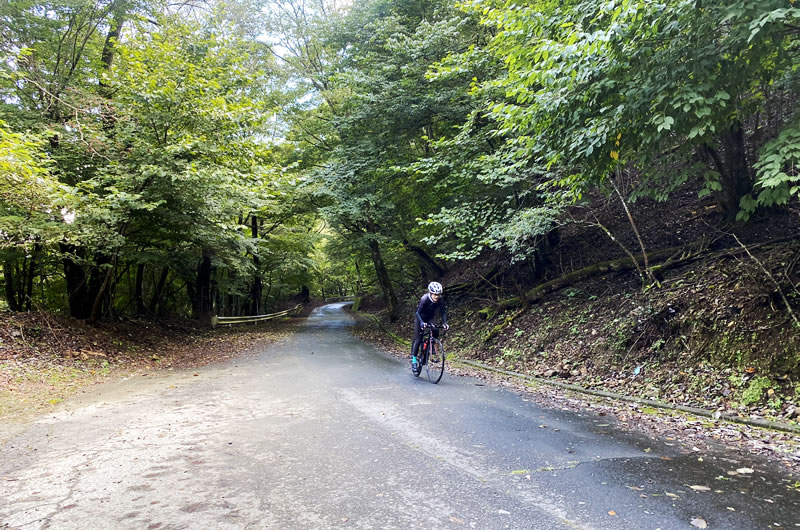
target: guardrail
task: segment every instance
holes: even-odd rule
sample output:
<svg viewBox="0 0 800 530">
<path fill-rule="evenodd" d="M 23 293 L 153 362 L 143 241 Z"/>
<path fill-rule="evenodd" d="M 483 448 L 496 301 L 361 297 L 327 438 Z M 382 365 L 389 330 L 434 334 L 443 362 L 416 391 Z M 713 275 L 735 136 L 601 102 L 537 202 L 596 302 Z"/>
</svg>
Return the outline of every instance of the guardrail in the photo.
<svg viewBox="0 0 800 530">
<path fill-rule="evenodd" d="M 334 302 L 332 303 L 339 302 L 350 301 L 354 301 L 356 297 L 354 296 L 345 296 L 343 297 L 328 297 L 324 298 L 325 303 L 326 302 Z"/>
<path fill-rule="evenodd" d="M 225 317 L 221 317 L 213 316 L 211 320 L 211 326 L 213 328 L 221 324 L 230 324 L 252 323 L 269 320 L 281 317 L 299 313 L 302 308 L 302 304 L 298 304 L 292 308 L 272 314 L 251 316 Z"/>
</svg>

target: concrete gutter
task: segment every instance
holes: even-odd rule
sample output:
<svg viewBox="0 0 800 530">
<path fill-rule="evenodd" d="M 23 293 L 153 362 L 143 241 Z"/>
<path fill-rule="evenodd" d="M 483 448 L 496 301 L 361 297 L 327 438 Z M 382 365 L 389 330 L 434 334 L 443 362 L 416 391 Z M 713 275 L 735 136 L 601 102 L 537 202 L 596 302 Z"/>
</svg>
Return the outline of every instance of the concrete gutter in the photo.
<svg viewBox="0 0 800 530">
<path fill-rule="evenodd" d="M 505 370 L 474 361 L 466 360 L 457 360 L 456 363 L 533 382 L 552 386 L 585 394 L 640 404 L 655 408 L 680 411 L 694 415 L 757 427 L 780 431 L 795 434 L 800 434 L 800 426 L 779 422 L 720 413 L 703 409 L 681 405 L 675 405 L 655 400 L 639 398 L 607 391 L 590 389 L 576 385 Z"/>
</svg>

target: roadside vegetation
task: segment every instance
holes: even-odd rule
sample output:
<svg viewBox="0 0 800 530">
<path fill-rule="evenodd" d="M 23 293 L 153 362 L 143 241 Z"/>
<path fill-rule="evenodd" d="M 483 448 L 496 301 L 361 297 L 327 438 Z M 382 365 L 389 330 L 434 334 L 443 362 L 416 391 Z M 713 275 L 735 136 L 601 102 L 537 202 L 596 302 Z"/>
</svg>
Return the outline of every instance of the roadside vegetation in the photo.
<svg viewBox="0 0 800 530">
<path fill-rule="evenodd" d="M 203 366 L 259 354 L 265 346 L 288 340 L 301 319 L 287 319 L 243 327 L 230 327 L 213 330 L 184 321 L 170 322 L 127 321 L 89 325 L 71 318 L 44 313 L 19 313 L 0 317 L 0 415 L 4 426 L 9 427 L 51 410 L 64 400 L 78 393 L 90 391 L 92 386 L 125 378 L 158 377 L 171 373 L 186 372 Z"/>
<path fill-rule="evenodd" d="M 410 335 L 413 305 L 431 279 L 445 282 L 453 329 L 449 344 L 459 355 L 530 373 L 636 395 L 795 422 L 800 414 L 800 117 L 798 113 L 800 10 L 792 1 L 570 1 L 208 0 L 177 5 L 159 0 L 29 0 L 0 5 L 0 259 L 3 308 L 0 377 L 7 382 L 29 378 L 21 367 L 41 348 L 19 348 L 48 321 L 56 322 L 54 341 L 79 329 L 105 329 L 126 343 L 127 326 L 177 325 L 190 336 L 216 336 L 205 328 L 213 315 L 263 314 L 306 300 L 354 294 L 397 335 Z M 105 359 L 86 346 L 75 362 L 102 374 Z"/>
</svg>

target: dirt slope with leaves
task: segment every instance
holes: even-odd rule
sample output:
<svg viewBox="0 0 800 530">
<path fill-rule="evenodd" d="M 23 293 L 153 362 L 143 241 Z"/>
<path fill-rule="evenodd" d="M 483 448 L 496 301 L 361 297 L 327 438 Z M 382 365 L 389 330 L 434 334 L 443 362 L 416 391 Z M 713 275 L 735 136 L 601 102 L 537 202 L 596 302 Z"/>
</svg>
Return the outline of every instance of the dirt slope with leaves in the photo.
<svg viewBox="0 0 800 530">
<path fill-rule="evenodd" d="M 265 322 L 257 325 L 212 329 L 196 327 L 185 322 L 159 323 L 148 321 L 131 321 L 90 325 L 83 321 L 44 313 L 0 313 L 0 420 L 7 425 L 19 424 L 33 416 L 47 411 L 60 402 L 91 385 L 128 377 L 145 377 L 169 371 L 185 370 L 257 352 L 266 344 L 285 340 L 302 319 L 289 319 Z"/>
</svg>

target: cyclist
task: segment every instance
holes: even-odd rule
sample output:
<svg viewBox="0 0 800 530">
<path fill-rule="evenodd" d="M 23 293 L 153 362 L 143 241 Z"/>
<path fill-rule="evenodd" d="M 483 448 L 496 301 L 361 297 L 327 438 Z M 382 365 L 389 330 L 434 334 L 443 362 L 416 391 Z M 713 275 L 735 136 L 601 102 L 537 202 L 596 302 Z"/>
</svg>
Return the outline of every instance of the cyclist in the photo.
<svg viewBox="0 0 800 530">
<path fill-rule="evenodd" d="M 422 296 L 418 305 L 415 315 L 415 331 L 412 343 L 411 366 L 413 371 L 418 372 L 420 368 L 418 354 L 424 329 L 431 324 L 434 317 L 438 309 L 441 317 L 442 326 L 445 330 L 449 329 L 447 322 L 446 308 L 442 299 L 443 293 L 443 288 L 441 284 L 435 281 L 428 284 L 428 292 Z M 438 330 L 434 329 L 433 332 L 434 336 L 438 336 Z"/>
</svg>

